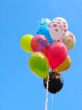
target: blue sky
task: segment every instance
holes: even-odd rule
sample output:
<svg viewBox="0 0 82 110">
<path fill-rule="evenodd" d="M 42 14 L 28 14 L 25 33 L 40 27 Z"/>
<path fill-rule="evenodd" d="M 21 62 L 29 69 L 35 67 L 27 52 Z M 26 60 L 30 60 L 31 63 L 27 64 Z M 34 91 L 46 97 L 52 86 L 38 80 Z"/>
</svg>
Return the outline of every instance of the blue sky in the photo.
<svg viewBox="0 0 82 110">
<path fill-rule="evenodd" d="M 35 34 L 37 29 L 37 21 L 41 18 L 46 17 L 50 19 L 60 16 L 65 18 L 68 21 L 69 25 L 69 31 L 72 31 L 75 35 L 77 40 L 75 48 L 69 53 L 72 59 L 72 65 L 70 69 L 64 73 L 62 73 L 62 74 L 64 81 L 64 86 L 62 90 L 62 91 L 55 95 L 54 94 L 53 110 L 82 110 L 82 85 L 81 87 L 82 81 L 82 50 L 81 52 L 82 44 L 82 0 L 31 0 L 1 0 L 0 3 L 0 110 L 43 110 L 44 108 L 45 96 L 45 90 L 42 83 L 42 80 L 33 75 L 29 67 L 28 62 L 28 61 L 30 54 L 25 53 L 20 47 L 20 43 L 19 43 L 22 36 L 24 34 L 28 33 Z M 53 95 L 49 94 L 49 110 L 52 110 L 52 104 L 51 102 L 52 96 Z"/>
</svg>

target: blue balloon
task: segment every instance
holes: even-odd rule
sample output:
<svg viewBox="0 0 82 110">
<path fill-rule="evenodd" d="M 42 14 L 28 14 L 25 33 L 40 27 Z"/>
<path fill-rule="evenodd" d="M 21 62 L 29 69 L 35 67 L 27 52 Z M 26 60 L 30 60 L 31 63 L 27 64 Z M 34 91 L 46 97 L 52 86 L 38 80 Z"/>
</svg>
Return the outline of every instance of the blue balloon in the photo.
<svg viewBox="0 0 82 110">
<path fill-rule="evenodd" d="M 38 25 L 38 29 L 37 34 L 41 34 L 48 38 L 49 41 L 52 45 L 53 41 L 49 33 L 49 30 L 48 25 L 50 21 L 48 18 L 43 18 L 39 20 Z"/>
<path fill-rule="evenodd" d="M 47 28 L 48 28 L 48 25 L 50 21 L 48 18 L 43 18 L 39 20 L 38 24 L 38 28 L 44 28 L 42 27 Z"/>
<path fill-rule="evenodd" d="M 53 42 L 54 42 L 51 37 L 49 33 L 49 32 L 48 28 L 44 27 L 40 27 L 37 32 L 37 34 L 41 34 L 45 36 L 47 39 L 48 37 L 48 39 L 51 45 Z"/>
</svg>

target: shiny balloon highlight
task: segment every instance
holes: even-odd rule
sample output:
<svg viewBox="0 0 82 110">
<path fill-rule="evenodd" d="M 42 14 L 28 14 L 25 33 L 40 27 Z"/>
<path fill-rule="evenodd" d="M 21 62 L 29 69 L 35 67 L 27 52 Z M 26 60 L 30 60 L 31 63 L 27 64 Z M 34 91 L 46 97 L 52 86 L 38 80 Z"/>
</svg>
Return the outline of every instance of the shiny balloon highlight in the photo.
<svg viewBox="0 0 82 110">
<path fill-rule="evenodd" d="M 32 73 L 36 76 L 42 79 L 43 79 L 43 84 L 45 89 L 49 92 L 53 94 L 55 94 L 60 91 L 63 87 L 64 81 L 61 75 L 61 73 L 66 72 L 71 67 L 72 61 L 71 56 L 69 56 L 69 52 L 74 48 L 76 41 L 75 35 L 71 32 L 69 30 L 68 23 L 66 19 L 62 17 L 56 17 L 50 20 L 51 19 L 44 17 L 46 18 L 42 18 L 38 21 L 37 22 L 37 27 L 35 32 L 34 35 L 28 34 L 23 35 L 21 39 L 20 40 L 20 45 L 23 50 L 28 53 L 32 53 L 30 54 L 29 55 L 29 59 L 28 63 Z"/>
</svg>

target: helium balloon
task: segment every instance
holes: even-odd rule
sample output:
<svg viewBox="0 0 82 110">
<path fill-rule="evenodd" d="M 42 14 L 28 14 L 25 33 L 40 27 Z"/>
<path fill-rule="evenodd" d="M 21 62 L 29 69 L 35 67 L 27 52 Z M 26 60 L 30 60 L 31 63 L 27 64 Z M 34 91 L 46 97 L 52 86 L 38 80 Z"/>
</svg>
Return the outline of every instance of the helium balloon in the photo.
<svg viewBox="0 0 82 110">
<path fill-rule="evenodd" d="M 48 71 L 49 67 L 47 59 L 44 55 L 45 54 L 43 54 L 39 52 L 35 52 L 30 56 L 29 63 L 30 67 L 34 74 L 41 78 L 46 78 L 48 75 Z"/>
<path fill-rule="evenodd" d="M 39 21 L 38 25 L 39 24 L 37 32 L 37 34 L 41 34 L 47 37 L 50 43 L 54 42 L 53 41 L 51 38 L 50 33 L 49 35 L 49 30 L 48 25 L 50 21 L 48 18 L 43 18 Z"/>
<path fill-rule="evenodd" d="M 66 20 L 63 18 L 59 17 L 54 19 L 49 23 L 48 27 L 49 25 L 49 31 L 52 39 L 56 41 L 62 41 L 62 37 L 64 36 L 68 29 L 68 24 Z"/>
<path fill-rule="evenodd" d="M 31 47 L 34 52 L 43 52 L 46 56 L 48 53 L 48 48 L 50 45 L 49 41 L 48 40 L 45 36 L 41 35 L 37 34 L 39 35 L 35 35 L 32 39 L 31 43 Z"/>
<path fill-rule="evenodd" d="M 31 45 L 31 41 L 33 37 L 32 35 L 28 34 L 25 35 L 21 38 L 20 43 L 22 49 L 27 52 L 32 52 Z"/>
<path fill-rule="evenodd" d="M 68 55 L 66 59 L 61 65 L 60 65 L 55 69 L 54 70 L 54 71 L 59 72 L 63 72 L 67 70 L 71 65 L 71 59 Z"/>
<path fill-rule="evenodd" d="M 68 50 L 70 50 L 74 47 L 76 40 L 74 34 L 68 31 L 64 36 L 63 38 L 63 42 L 67 47 Z"/>
<path fill-rule="evenodd" d="M 45 27 L 45 28 L 42 27 L 38 29 L 37 34 L 41 34 L 47 37 L 50 43 L 52 44 L 53 43 L 53 39 L 52 41 L 49 31 L 49 29 Z"/>
<path fill-rule="evenodd" d="M 44 28 L 42 27 L 47 28 L 48 28 L 48 25 L 50 21 L 48 18 L 43 18 L 39 20 L 38 24 L 38 28 Z"/>
<path fill-rule="evenodd" d="M 57 43 L 53 43 L 49 48 L 48 53 L 48 57 L 49 63 L 52 69 L 54 69 L 58 67 L 58 66 L 64 62 L 67 56 L 67 49 L 64 43 L 60 42 L 55 42 Z"/>
<path fill-rule="evenodd" d="M 50 71 L 49 76 L 48 87 L 48 91 L 53 94 L 55 94 L 61 90 L 63 86 L 63 82 L 64 83 L 62 78 L 60 74 L 59 73 L 51 72 Z M 44 87 L 47 89 L 47 81 L 48 77 L 44 79 L 43 82 Z"/>
</svg>

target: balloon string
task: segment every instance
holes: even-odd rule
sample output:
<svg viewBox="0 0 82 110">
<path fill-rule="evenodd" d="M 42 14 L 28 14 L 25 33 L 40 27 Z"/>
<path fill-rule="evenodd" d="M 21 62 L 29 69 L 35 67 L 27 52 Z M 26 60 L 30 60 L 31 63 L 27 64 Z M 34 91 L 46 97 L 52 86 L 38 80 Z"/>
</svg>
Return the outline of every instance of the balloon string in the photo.
<svg viewBox="0 0 82 110">
<path fill-rule="evenodd" d="M 49 80 L 49 76 L 48 74 L 47 82 L 46 95 L 45 108 L 44 110 L 48 110 L 48 92 L 49 82 L 48 84 Z"/>
<path fill-rule="evenodd" d="M 53 110 L 53 93 L 52 95 L 52 110 Z"/>
</svg>

